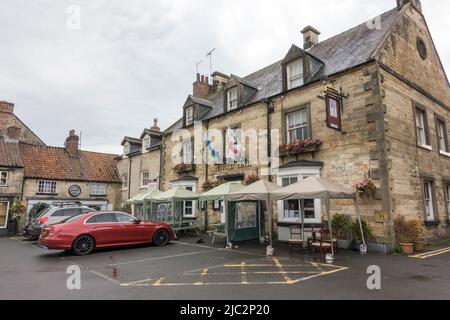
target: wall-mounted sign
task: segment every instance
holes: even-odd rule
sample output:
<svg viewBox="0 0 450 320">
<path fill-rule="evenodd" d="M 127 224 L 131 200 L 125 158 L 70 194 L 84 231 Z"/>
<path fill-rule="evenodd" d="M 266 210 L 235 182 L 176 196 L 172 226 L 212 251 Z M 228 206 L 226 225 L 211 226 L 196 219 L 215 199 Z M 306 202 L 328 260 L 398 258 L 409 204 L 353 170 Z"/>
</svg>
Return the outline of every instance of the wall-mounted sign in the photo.
<svg viewBox="0 0 450 320">
<path fill-rule="evenodd" d="M 150 180 L 148 184 L 148 190 L 151 192 L 158 190 L 158 180 L 156 179 L 152 179 L 154 180 Z"/>
<path fill-rule="evenodd" d="M 78 185 L 73 185 L 69 187 L 68 192 L 70 196 L 75 197 L 75 198 L 80 196 L 81 194 L 81 187 Z"/>
<path fill-rule="evenodd" d="M 327 122 L 327 126 L 330 128 L 335 129 L 341 131 L 342 127 L 341 122 L 341 100 L 336 97 L 335 97 L 328 95 L 326 97 L 326 106 Z"/>
</svg>

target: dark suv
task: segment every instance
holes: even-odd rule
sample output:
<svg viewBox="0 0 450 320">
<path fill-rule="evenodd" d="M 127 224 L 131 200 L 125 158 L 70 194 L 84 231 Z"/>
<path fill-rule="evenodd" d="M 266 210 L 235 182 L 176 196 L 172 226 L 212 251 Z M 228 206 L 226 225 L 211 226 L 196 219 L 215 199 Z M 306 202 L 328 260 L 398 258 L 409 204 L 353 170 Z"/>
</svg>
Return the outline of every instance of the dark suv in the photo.
<svg viewBox="0 0 450 320">
<path fill-rule="evenodd" d="M 40 212 L 37 216 L 33 217 L 29 223 L 25 227 L 22 232 L 23 236 L 24 236 L 33 240 L 37 240 L 38 239 L 43 228 L 46 225 L 56 224 L 75 216 L 89 213 L 97 211 L 96 210 L 88 207 L 80 206 L 68 206 L 60 207 L 52 206 Z"/>
</svg>

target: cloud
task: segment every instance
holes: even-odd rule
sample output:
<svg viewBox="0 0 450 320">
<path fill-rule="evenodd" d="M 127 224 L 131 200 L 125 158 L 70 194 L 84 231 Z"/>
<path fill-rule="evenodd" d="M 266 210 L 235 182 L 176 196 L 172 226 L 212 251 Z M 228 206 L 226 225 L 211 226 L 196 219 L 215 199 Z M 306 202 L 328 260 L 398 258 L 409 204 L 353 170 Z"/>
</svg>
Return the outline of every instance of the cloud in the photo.
<svg viewBox="0 0 450 320">
<path fill-rule="evenodd" d="M 70 128 L 83 131 L 83 148 L 107 152 L 120 152 L 120 142 L 125 135 L 138 136 L 144 127 L 151 126 L 153 117 L 158 117 L 162 128 L 166 128 L 181 117 L 181 107 L 192 88 L 192 83 L 195 78 L 195 63 L 203 58 L 200 71 L 209 74 L 209 63 L 205 56 L 208 50 L 216 48 L 213 58 L 214 70 L 244 76 L 282 58 L 292 43 L 301 44 L 300 30 L 309 23 L 322 32 L 321 39 L 325 39 L 354 26 L 394 7 L 395 0 L 371 1 L 346 0 L 338 2 L 329 0 L 317 2 L 293 0 L 275 2 L 267 0 L 235 0 L 221 1 L 199 0 L 148 0 L 118 1 L 93 0 L 49 1 L 3 0 L 0 12 L 0 39 L 2 46 L 0 53 L 0 98 L 16 103 L 16 112 L 32 129 L 50 145 L 62 145 Z M 445 66 L 450 69 L 450 45 L 447 40 L 446 30 L 450 3 L 434 0 L 422 1 L 431 30 Z M 71 31 L 66 27 L 67 9 L 71 4 L 81 7 L 81 29 Z"/>
</svg>

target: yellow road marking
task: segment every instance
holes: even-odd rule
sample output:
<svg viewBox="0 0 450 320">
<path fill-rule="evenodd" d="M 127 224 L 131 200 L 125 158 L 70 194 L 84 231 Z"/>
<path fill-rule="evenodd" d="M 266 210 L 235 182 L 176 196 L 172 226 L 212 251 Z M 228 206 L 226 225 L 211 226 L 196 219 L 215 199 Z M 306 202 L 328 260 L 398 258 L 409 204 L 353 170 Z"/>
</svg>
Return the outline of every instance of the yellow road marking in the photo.
<svg viewBox="0 0 450 320">
<path fill-rule="evenodd" d="M 166 280 L 165 279 L 164 277 L 162 278 L 161 278 L 154 283 L 153 286 L 161 286 L 162 285 L 162 281 Z"/>
<path fill-rule="evenodd" d="M 246 264 L 246 267 L 274 267 L 274 265 L 272 264 Z M 224 267 L 229 268 L 239 268 L 243 265 L 239 264 L 230 264 L 228 265 L 224 265 Z M 282 265 L 285 267 L 311 267 L 311 265 Z"/>
<path fill-rule="evenodd" d="M 248 284 L 247 274 L 245 270 L 246 264 L 246 262 L 242 262 L 241 265 L 241 271 L 242 279 L 241 284 L 245 285 Z"/>
<path fill-rule="evenodd" d="M 205 268 L 202 273 L 201 273 L 199 282 L 198 282 L 194 285 L 203 285 L 203 278 L 208 274 L 208 270 L 209 269 Z"/>
<path fill-rule="evenodd" d="M 281 273 L 286 281 L 287 284 L 292 284 L 292 280 L 287 274 L 284 270 L 282 265 L 280 264 L 279 260 L 275 257 L 274 256 L 273 261 L 274 261 L 276 266 L 280 269 Z"/>
<path fill-rule="evenodd" d="M 410 258 L 425 259 L 435 256 L 450 252 L 450 247 L 446 248 L 445 248 L 433 251 L 420 254 L 411 256 L 409 256 Z"/>
</svg>

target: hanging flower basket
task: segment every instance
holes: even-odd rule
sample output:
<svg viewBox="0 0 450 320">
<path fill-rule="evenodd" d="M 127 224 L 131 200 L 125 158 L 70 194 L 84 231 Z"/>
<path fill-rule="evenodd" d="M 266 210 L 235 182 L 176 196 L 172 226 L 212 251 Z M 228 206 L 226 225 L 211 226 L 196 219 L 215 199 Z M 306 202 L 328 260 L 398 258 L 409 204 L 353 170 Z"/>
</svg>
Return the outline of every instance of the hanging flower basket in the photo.
<svg viewBox="0 0 450 320">
<path fill-rule="evenodd" d="M 245 185 L 249 185 L 256 182 L 260 180 L 260 178 L 252 174 L 251 175 L 247 175 L 245 178 Z"/>
<path fill-rule="evenodd" d="M 219 186 L 224 183 L 224 181 L 220 179 L 217 180 L 209 179 L 202 185 L 203 192 L 206 192 L 215 188 Z"/>
<path fill-rule="evenodd" d="M 359 197 L 368 199 L 372 199 L 375 197 L 376 191 L 377 189 L 372 180 L 368 179 L 364 179 L 364 180 L 357 182 L 353 184 L 353 188 L 357 193 Z"/>
<path fill-rule="evenodd" d="M 314 152 L 318 151 L 321 144 L 322 144 L 322 140 L 320 138 L 316 137 L 312 137 L 302 140 L 297 140 L 288 144 L 282 145 L 280 147 L 280 155 L 296 155 L 304 153 Z"/>
</svg>

